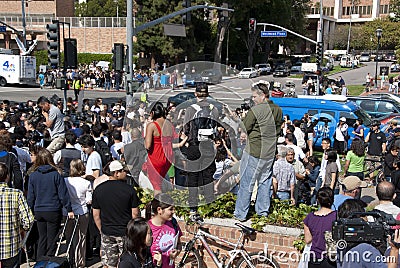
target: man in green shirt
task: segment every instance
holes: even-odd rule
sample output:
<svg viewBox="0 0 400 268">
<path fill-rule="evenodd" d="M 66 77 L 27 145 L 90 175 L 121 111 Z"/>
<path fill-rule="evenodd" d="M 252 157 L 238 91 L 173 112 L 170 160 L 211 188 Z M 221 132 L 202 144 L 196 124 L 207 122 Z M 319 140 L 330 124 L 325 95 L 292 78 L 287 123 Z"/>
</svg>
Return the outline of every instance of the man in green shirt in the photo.
<svg viewBox="0 0 400 268">
<path fill-rule="evenodd" d="M 256 182 L 258 186 L 255 208 L 258 215 L 267 216 L 270 205 L 270 194 L 272 170 L 275 157 L 277 137 L 279 133 L 282 121 L 282 112 L 281 108 L 269 100 L 269 83 L 264 80 L 252 85 L 252 98 L 255 104 L 247 113 L 242 122 L 242 127 L 248 136 L 248 140 L 242 156 L 240 167 L 240 186 L 237 198 L 234 215 L 237 220 L 245 221 L 247 216 L 253 190 Z"/>
</svg>

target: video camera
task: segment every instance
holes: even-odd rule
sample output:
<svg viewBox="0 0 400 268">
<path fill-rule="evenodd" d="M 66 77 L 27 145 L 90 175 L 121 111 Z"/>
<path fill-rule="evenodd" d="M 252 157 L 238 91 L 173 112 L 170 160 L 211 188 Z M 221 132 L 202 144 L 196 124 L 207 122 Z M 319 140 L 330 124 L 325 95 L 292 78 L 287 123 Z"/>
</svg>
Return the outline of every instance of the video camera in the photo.
<svg viewBox="0 0 400 268">
<path fill-rule="evenodd" d="M 353 244 L 354 246 L 361 243 L 367 243 L 372 245 L 378 249 L 384 254 L 386 247 L 387 235 L 394 235 L 394 229 L 391 229 L 391 226 L 399 225 L 400 221 L 395 220 L 392 215 L 382 212 L 357 212 L 351 214 L 349 218 L 341 218 L 333 222 L 332 231 L 332 237 L 334 241 L 344 240 L 348 244 Z M 373 217 L 374 221 L 367 221 L 360 217 L 365 217 L 369 216 Z"/>
</svg>

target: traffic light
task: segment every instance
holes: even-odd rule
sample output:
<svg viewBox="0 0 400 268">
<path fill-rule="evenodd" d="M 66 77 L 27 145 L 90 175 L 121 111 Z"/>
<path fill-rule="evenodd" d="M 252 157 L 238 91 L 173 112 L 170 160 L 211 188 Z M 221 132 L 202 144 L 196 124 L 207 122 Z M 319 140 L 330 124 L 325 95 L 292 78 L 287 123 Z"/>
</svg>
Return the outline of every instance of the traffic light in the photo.
<svg viewBox="0 0 400 268">
<path fill-rule="evenodd" d="M 256 19 L 254 18 L 250 18 L 249 21 L 249 34 L 254 34 L 256 31 Z"/>
<path fill-rule="evenodd" d="M 78 67 L 77 54 L 77 39 L 68 38 L 70 39 L 64 39 L 64 62 L 65 68 L 72 68 L 74 69 Z"/>
<path fill-rule="evenodd" d="M 47 38 L 49 41 L 47 42 L 48 56 L 48 64 L 53 68 L 57 68 L 60 64 L 60 32 L 59 25 L 58 21 L 53 21 L 52 25 L 51 23 L 46 25 L 47 33 Z"/>
<path fill-rule="evenodd" d="M 125 55 L 124 44 L 120 43 L 114 43 L 114 47 L 112 51 L 113 53 L 112 62 L 113 60 L 112 68 L 117 71 L 123 71 L 124 67 L 125 59 Z"/>
<path fill-rule="evenodd" d="M 192 13 L 188 12 L 182 16 L 182 17 L 184 23 L 186 22 L 190 22 L 191 20 L 191 14 Z M 183 0 L 182 5 L 183 8 L 187 8 L 191 7 L 191 0 Z"/>
<path fill-rule="evenodd" d="M 321 65 L 322 63 L 322 50 L 323 44 L 322 42 L 318 42 L 316 48 L 316 61 L 317 65 Z"/>
</svg>

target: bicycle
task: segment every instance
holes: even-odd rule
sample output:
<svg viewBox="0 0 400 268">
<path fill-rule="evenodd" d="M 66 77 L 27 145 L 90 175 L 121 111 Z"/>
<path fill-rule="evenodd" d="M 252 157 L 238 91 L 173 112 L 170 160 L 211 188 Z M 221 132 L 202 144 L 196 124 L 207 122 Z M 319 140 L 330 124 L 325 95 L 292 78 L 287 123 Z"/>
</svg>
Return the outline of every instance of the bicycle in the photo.
<svg viewBox="0 0 400 268">
<path fill-rule="evenodd" d="M 195 233 L 189 232 L 195 236 L 185 245 L 182 258 L 177 266 L 178 268 L 189 267 L 194 267 L 201 268 L 205 267 L 198 248 L 195 248 L 199 241 L 215 264 L 217 268 L 228 268 L 232 267 L 243 268 L 254 268 L 261 264 L 264 267 L 280 268 L 279 264 L 266 252 L 254 252 L 248 253 L 244 247 L 245 240 L 256 234 L 256 230 L 252 228 L 243 225 L 239 223 L 234 224 L 240 228 L 241 233 L 236 243 L 233 243 L 208 233 L 202 226 L 203 222 L 199 216 L 189 218 L 191 221 L 198 225 L 197 231 Z M 214 253 L 207 242 L 208 238 L 220 245 L 226 246 L 232 249 L 228 251 L 228 256 L 225 255 L 220 258 L 218 249 Z"/>
<path fill-rule="evenodd" d="M 373 182 L 375 186 L 376 185 L 380 182 L 384 181 L 385 179 L 385 172 L 384 167 L 385 167 L 384 163 L 385 159 L 383 155 L 382 155 L 375 158 L 365 158 L 366 163 L 368 161 L 372 163 L 371 166 L 364 171 L 367 175 L 372 174 L 376 171 L 378 171 L 376 175 L 375 174 Z"/>
</svg>

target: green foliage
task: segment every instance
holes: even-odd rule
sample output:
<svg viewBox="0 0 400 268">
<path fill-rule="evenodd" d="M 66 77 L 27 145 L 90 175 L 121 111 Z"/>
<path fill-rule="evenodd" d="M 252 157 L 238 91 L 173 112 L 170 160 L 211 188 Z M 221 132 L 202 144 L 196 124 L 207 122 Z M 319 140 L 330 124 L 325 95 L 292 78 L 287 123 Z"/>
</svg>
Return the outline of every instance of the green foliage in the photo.
<svg viewBox="0 0 400 268">
<path fill-rule="evenodd" d="M 286 201 L 280 201 L 276 199 L 271 201 L 272 211 L 267 217 L 263 216 L 255 215 L 252 218 L 252 227 L 257 230 L 262 231 L 265 225 L 273 225 L 289 227 L 298 228 L 302 228 L 304 218 L 311 212 L 317 210 L 317 208 L 303 204 L 301 204 L 297 207 L 292 205 Z"/>
<path fill-rule="evenodd" d="M 139 187 L 135 187 L 136 192 L 138 197 L 140 201 L 139 209 L 141 210 L 145 209 L 146 204 L 153 200 L 153 195 L 153 191 L 152 191 L 148 189 L 144 189 Z"/>
<path fill-rule="evenodd" d="M 390 21 L 392 20 L 386 18 L 384 19 L 377 19 L 373 21 L 367 22 L 364 24 L 353 25 L 351 29 L 350 47 L 355 49 L 364 50 L 376 50 L 377 44 L 376 29 L 380 28 L 383 30 L 382 37 L 380 41 L 380 49 L 394 49 L 400 42 L 400 36 L 396 33 L 398 33 L 398 22 Z M 337 49 L 347 49 L 347 42 L 349 25 L 342 25 L 337 27 L 335 33 L 330 38 L 329 42 Z"/>
<path fill-rule="evenodd" d="M 304 234 L 302 234 L 298 237 L 299 238 L 293 241 L 293 245 L 299 252 L 303 252 L 304 249 L 306 244 L 305 243 L 305 239 Z"/>
<path fill-rule="evenodd" d="M 400 0 L 391 0 L 390 3 L 390 11 L 392 14 L 393 12 L 395 16 L 392 18 L 390 19 L 395 22 L 400 22 Z"/>
<path fill-rule="evenodd" d="M 89 0 L 81 3 L 75 2 L 75 16 L 80 17 L 117 17 L 117 5 L 118 7 L 118 17 L 126 17 L 126 0 Z"/>
</svg>

